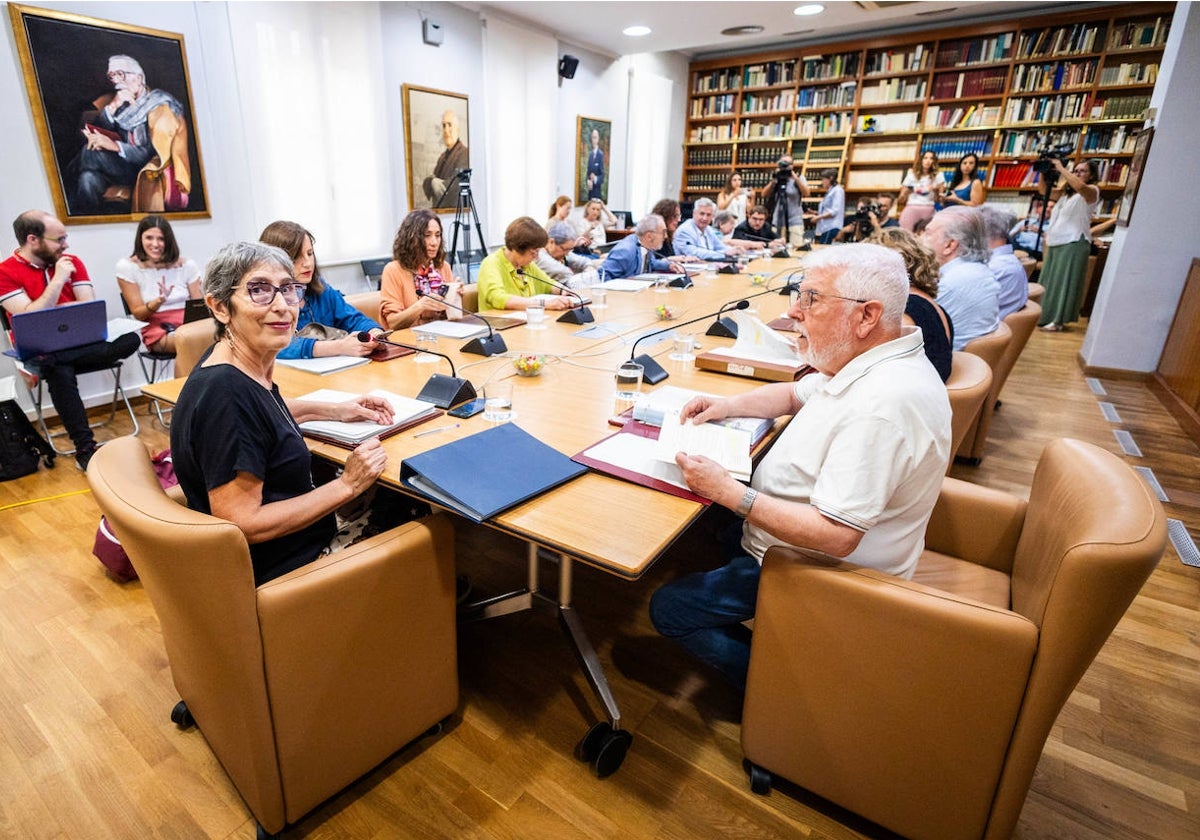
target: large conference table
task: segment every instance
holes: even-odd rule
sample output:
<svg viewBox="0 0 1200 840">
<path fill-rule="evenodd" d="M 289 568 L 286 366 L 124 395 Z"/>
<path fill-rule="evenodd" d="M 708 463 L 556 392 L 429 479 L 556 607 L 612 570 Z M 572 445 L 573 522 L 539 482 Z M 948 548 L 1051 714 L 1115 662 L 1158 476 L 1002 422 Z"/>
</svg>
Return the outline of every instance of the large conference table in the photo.
<svg viewBox="0 0 1200 840">
<path fill-rule="evenodd" d="M 739 275 L 709 273 L 693 276 L 693 287 L 660 292 L 650 288 L 635 292 L 608 291 L 606 308 L 590 307 L 596 322 L 584 325 L 557 323 L 558 312 L 546 312 L 546 329 L 535 330 L 523 325 L 499 331 L 509 350 L 508 356 L 481 357 L 460 352 L 465 341 L 440 337 L 436 350 L 451 357 L 458 376 L 469 380 L 481 394 L 485 383 L 512 376 L 514 423 L 569 457 L 617 431 L 608 419 L 630 405 L 616 400 L 615 369 L 630 357 L 634 340 L 652 330 L 667 329 L 660 337 L 648 337 L 637 346 L 637 354 L 650 353 L 669 372 L 665 384 L 721 395 L 738 393 L 763 384 L 757 380 L 697 369 L 692 362 L 670 361 L 672 332 L 695 335 L 701 350 L 734 343 L 732 339 L 705 336 L 713 317 L 687 326 L 675 326 L 716 311 L 723 305 L 747 296 L 763 322 L 785 314 L 790 298 L 776 291 L 797 277 L 803 259 L 763 258 L 750 262 Z M 609 720 L 593 727 L 575 752 L 603 777 L 618 768 L 632 738 L 620 728 L 620 713 L 593 647 L 572 606 L 572 564 L 582 562 L 631 581 L 640 577 L 705 508 L 700 503 L 592 471 L 486 521 L 486 525 L 527 542 L 528 570 L 524 587 L 470 606 L 464 613 L 468 619 L 484 619 L 532 608 L 537 602 L 553 604 Z M 433 373 L 450 374 L 447 361 L 419 362 L 410 355 L 320 375 L 275 365 L 274 377 L 284 397 L 295 398 L 323 388 L 359 393 L 380 389 L 415 397 Z M 440 417 L 384 440 L 389 460 L 381 481 L 400 490 L 399 473 L 401 460 L 490 427 L 481 413 L 467 420 Z M 558 562 L 558 590 L 553 600 L 539 592 L 539 553 Z M 545 355 L 544 371 L 537 377 L 517 377 L 512 356 L 521 352 Z M 183 378 L 145 386 L 145 395 L 169 403 L 176 401 Z M 342 464 L 350 451 L 310 440 L 313 453 Z M 498 454 L 495 463 L 478 465 L 481 472 L 521 469 Z M 417 333 L 402 329 L 390 337 L 399 343 L 417 344 Z M 656 309 L 666 305 L 675 317 L 663 321 Z M 662 386 L 643 385 L 643 393 Z M 444 426 L 437 434 L 420 434 Z"/>
</svg>

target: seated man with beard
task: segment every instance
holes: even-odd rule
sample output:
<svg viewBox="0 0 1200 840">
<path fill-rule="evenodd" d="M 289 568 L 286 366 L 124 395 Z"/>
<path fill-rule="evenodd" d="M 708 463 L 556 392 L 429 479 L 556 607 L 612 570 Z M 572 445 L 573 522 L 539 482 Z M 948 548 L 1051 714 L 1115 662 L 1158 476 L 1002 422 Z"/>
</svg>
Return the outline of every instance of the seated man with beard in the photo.
<svg viewBox="0 0 1200 840">
<path fill-rule="evenodd" d="M 711 571 L 691 574 L 660 587 L 651 598 L 650 615 L 657 630 L 715 668 L 738 687 L 745 687 L 752 633 L 741 624 L 754 615 L 762 557 L 771 546 L 781 543 L 910 579 L 923 548 L 923 538 L 950 456 L 950 409 L 946 389 L 924 353 L 920 329 L 902 324 L 909 283 L 906 268 L 898 253 L 874 244 L 854 244 L 823 250 L 806 260 L 806 274 L 789 314 L 797 323 L 800 349 L 817 372 L 794 383 L 774 383 L 730 398 L 697 397 L 685 406 L 681 416 L 697 423 L 737 416 L 772 418 L 790 414 L 796 415 L 755 470 L 749 489 L 709 458 L 678 453 L 676 460 L 690 489 L 744 516 L 739 540 L 728 540 L 726 564 Z"/>
</svg>

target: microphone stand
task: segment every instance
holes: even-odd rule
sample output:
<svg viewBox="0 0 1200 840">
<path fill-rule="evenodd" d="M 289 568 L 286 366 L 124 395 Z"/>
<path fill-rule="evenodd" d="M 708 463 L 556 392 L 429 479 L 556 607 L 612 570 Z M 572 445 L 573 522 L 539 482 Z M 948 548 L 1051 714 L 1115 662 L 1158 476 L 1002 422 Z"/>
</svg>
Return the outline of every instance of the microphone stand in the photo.
<svg viewBox="0 0 1200 840">
<path fill-rule="evenodd" d="M 705 334 L 709 336 L 732 338 L 737 338 L 738 332 L 737 324 L 733 319 L 721 316 L 731 304 L 727 304 L 721 307 L 716 320 L 709 328 Z M 767 283 L 768 288 L 744 298 L 739 302 L 747 302 L 751 299 L 772 292 Z M 778 293 L 782 294 L 789 294 L 795 287 L 792 282 L 787 282 Z M 788 276 L 789 280 L 798 272 L 793 270 Z M 748 302 L 745 306 L 737 306 L 736 309 L 743 309 L 748 307 Z"/>
<path fill-rule="evenodd" d="M 581 325 L 594 322 L 594 316 L 587 307 L 582 296 L 572 288 L 553 279 L 549 278 L 552 285 L 567 292 L 575 297 L 579 302 L 578 308 L 571 308 L 558 318 L 557 322 Z M 523 270 L 518 268 L 517 273 L 524 276 Z"/>
<path fill-rule="evenodd" d="M 438 351 L 393 341 L 388 338 L 393 331 L 373 336 L 369 331 L 363 331 L 356 334 L 359 341 L 365 343 L 373 340 L 379 343 L 431 354 L 445 359 L 450 365 L 451 373 L 449 377 L 437 373 L 433 374 L 416 397 L 419 400 L 429 402 L 443 410 L 475 398 L 477 393 L 469 381 L 457 377 L 453 361 L 449 356 Z"/>
<path fill-rule="evenodd" d="M 643 381 L 649 384 L 656 384 L 669 377 L 668 373 L 650 354 L 635 355 L 637 346 L 646 339 L 685 326 L 703 321 L 713 317 L 712 313 L 648 333 L 635 340 L 631 349 L 630 361 L 640 364 L 643 368 Z M 740 310 L 749 308 L 749 300 L 743 299 L 733 303 L 732 308 Z M 724 306 L 717 314 L 726 310 Z"/>
<path fill-rule="evenodd" d="M 488 357 L 507 352 L 508 348 L 502 336 L 496 333 L 487 319 L 458 305 L 449 302 L 439 297 L 434 296 L 439 302 L 483 323 L 488 328 L 488 335 L 474 338 L 469 341 L 460 348 L 460 352 Z M 419 290 L 417 292 L 419 297 L 429 296 Z"/>
</svg>

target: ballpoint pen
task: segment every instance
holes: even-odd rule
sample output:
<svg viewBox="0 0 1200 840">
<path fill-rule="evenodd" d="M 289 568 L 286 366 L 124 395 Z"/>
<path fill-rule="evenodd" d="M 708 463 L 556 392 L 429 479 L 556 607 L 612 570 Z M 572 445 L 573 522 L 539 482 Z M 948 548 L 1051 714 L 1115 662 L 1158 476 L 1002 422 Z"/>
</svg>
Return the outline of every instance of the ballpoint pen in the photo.
<svg viewBox="0 0 1200 840">
<path fill-rule="evenodd" d="M 460 424 L 458 422 L 450 425 L 435 428 L 416 433 L 412 437 L 417 438 L 428 435 L 433 434 L 447 430 L 458 428 Z"/>
</svg>

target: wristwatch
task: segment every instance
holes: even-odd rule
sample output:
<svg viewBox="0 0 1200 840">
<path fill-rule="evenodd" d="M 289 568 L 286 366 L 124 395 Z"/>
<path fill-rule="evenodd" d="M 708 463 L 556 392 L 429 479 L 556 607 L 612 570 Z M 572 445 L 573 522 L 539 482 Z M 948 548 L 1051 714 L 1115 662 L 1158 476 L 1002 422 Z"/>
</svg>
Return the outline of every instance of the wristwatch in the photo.
<svg viewBox="0 0 1200 840">
<path fill-rule="evenodd" d="M 736 514 L 744 518 L 749 516 L 752 507 L 758 495 L 758 491 L 751 487 L 748 487 L 745 492 L 740 502 L 735 510 Z"/>
</svg>

